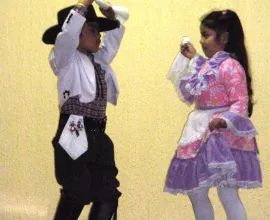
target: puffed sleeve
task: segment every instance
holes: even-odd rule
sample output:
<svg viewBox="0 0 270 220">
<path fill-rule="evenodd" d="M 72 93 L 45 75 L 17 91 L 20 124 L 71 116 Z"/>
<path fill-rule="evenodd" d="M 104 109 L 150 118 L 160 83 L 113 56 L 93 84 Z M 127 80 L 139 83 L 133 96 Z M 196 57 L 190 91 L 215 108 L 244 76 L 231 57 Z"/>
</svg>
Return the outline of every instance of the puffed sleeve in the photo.
<svg viewBox="0 0 270 220">
<path fill-rule="evenodd" d="M 190 90 L 187 90 L 187 85 L 193 78 L 197 78 L 198 75 L 200 71 L 204 64 L 205 64 L 206 60 L 205 58 L 198 54 L 190 61 L 189 67 L 190 65 L 189 72 L 189 73 L 180 78 L 179 81 L 178 85 L 176 89 L 180 99 L 181 100 L 187 104 L 189 105 L 193 104 L 194 100 L 194 95 L 190 94 Z"/>
<path fill-rule="evenodd" d="M 229 110 L 220 115 L 227 123 L 228 129 L 232 130 L 237 136 L 247 136 L 254 137 L 257 133 L 257 132 L 252 123 L 248 117 L 248 104 L 249 98 L 247 90 L 246 76 L 245 71 L 239 62 L 234 59 L 230 58 L 225 61 L 224 65 L 221 66 L 220 71 L 220 79 L 224 84 L 225 91 L 227 94 L 230 105 Z"/>
</svg>

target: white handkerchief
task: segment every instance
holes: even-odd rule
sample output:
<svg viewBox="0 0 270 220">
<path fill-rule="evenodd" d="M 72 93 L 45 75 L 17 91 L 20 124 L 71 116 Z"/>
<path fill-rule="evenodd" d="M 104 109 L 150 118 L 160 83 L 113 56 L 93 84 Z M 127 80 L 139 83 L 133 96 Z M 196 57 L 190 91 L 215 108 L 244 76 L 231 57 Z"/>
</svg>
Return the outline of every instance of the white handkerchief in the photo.
<svg viewBox="0 0 270 220">
<path fill-rule="evenodd" d="M 105 10 L 107 10 L 110 6 L 114 10 L 116 17 L 117 20 L 123 25 L 129 18 L 129 12 L 127 8 L 122 6 L 112 6 L 105 0 L 95 0 L 96 4 L 98 4 L 99 7 Z"/>
<path fill-rule="evenodd" d="M 83 116 L 74 115 L 70 115 L 70 116 L 62 132 L 61 136 L 59 140 L 59 143 L 62 147 L 69 155 L 73 160 L 75 160 L 88 150 L 88 143 L 84 126 Z"/>
<path fill-rule="evenodd" d="M 168 79 L 172 82 L 175 87 L 177 87 L 179 86 L 179 82 L 182 77 L 188 73 L 189 62 L 190 60 L 184 56 L 179 52 L 176 57 L 167 75 L 167 79 Z"/>
<path fill-rule="evenodd" d="M 116 19 L 123 25 L 129 18 L 129 12 L 127 8 L 122 6 L 114 6 L 112 7 L 116 15 Z"/>
<path fill-rule="evenodd" d="M 111 6 L 107 1 L 103 0 L 95 0 L 96 4 L 98 4 L 99 7 L 105 10 L 106 10 Z"/>
<path fill-rule="evenodd" d="M 190 60 L 179 52 L 174 60 L 172 65 L 167 75 L 167 79 L 169 79 L 177 89 L 178 85 L 179 87 L 179 82 L 182 77 L 188 73 L 189 65 Z M 181 45 L 191 43 L 190 39 L 187 37 L 183 37 L 181 43 Z"/>
</svg>

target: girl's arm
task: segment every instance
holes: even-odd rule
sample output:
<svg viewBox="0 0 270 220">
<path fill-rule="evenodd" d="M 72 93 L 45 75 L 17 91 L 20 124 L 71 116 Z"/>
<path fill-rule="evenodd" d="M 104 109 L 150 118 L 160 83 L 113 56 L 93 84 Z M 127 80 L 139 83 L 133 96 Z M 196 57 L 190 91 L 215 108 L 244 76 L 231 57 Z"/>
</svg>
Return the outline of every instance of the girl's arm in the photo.
<svg viewBox="0 0 270 220">
<path fill-rule="evenodd" d="M 211 125 L 215 124 L 214 129 L 219 127 L 226 127 L 234 132 L 237 136 L 256 136 L 257 132 L 252 123 L 248 117 L 248 102 L 249 98 L 247 88 L 245 71 L 238 61 L 232 59 L 228 59 L 225 64 L 221 67 L 220 74 L 220 79 L 224 83 L 225 91 L 228 96 L 230 104 L 229 110 L 221 114 L 220 118 L 214 119 L 209 126 L 211 129 Z M 220 122 L 218 123 L 218 119 Z M 224 121 L 226 122 L 224 125 Z"/>
</svg>

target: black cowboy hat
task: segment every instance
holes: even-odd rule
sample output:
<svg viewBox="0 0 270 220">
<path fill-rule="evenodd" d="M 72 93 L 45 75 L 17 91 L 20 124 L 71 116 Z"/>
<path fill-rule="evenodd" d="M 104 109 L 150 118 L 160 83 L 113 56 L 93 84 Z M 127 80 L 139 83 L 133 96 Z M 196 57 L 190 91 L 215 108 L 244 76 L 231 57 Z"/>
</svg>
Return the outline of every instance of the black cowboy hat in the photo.
<svg viewBox="0 0 270 220">
<path fill-rule="evenodd" d="M 70 12 L 71 9 L 74 8 L 74 4 L 73 6 L 68 7 L 61 10 L 57 13 L 58 20 L 58 24 L 47 29 L 43 35 L 42 40 L 45 44 L 55 44 L 55 41 L 57 36 L 62 30 L 62 26 L 65 21 L 65 20 Z M 102 32 L 112 30 L 118 27 L 119 27 L 119 21 L 115 20 L 111 20 L 106 18 L 101 17 L 97 17 L 93 6 L 91 4 L 87 9 L 88 11 L 85 17 L 86 17 L 86 22 L 95 22 L 97 23 L 99 27 L 99 31 Z"/>
</svg>

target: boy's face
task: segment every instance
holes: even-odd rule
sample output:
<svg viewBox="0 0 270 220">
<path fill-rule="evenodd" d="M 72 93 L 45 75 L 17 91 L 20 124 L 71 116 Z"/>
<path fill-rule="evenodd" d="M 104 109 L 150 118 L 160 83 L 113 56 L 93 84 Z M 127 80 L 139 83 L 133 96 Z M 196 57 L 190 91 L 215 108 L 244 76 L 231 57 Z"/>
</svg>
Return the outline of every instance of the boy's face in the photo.
<svg viewBox="0 0 270 220">
<path fill-rule="evenodd" d="M 85 23 L 83 27 L 81 32 L 79 46 L 80 48 L 92 53 L 98 52 L 101 41 L 101 33 L 100 35 L 98 24 L 94 22 L 87 22 L 89 23 Z"/>
<path fill-rule="evenodd" d="M 222 39 L 217 39 L 216 32 L 213 30 L 201 25 L 200 29 L 201 35 L 200 43 L 202 47 L 204 54 L 209 58 L 213 57 L 218 51 L 220 51 L 224 50 L 225 46 L 225 44 Z"/>
</svg>

